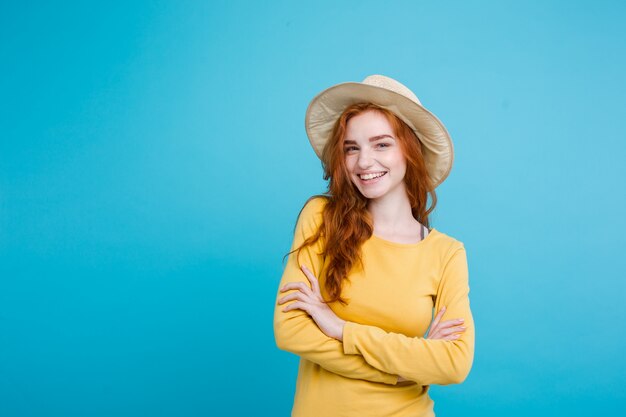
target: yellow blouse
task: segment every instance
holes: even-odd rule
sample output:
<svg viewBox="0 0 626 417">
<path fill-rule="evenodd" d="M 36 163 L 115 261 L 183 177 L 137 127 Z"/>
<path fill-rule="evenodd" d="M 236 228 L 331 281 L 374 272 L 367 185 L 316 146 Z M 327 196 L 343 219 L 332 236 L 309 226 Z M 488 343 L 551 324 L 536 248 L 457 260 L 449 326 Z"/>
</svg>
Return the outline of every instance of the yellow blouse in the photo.
<svg viewBox="0 0 626 417">
<path fill-rule="evenodd" d="M 304 310 L 281 311 L 287 304 L 275 304 L 274 333 L 278 348 L 300 355 L 300 362 L 292 413 L 293 417 L 377 416 L 434 416 L 433 402 L 428 393 L 429 385 L 462 383 L 468 375 L 473 361 L 475 332 L 473 319 L 470 308 L 467 259 L 463 244 L 433 228 L 421 242 L 410 244 L 391 242 L 374 235 L 362 245 L 363 269 L 355 266 L 342 286 L 342 296 L 350 302 L 344 306 L 338 302 L 330 303 L 331 309 L 346 322 L 342 342 L 325 335 Z M 322 210 L 327 200 L 317 196 L 307 203 L 298 217 L 292 248 L 296 248 L 309 236 L 315 233 L 321 222 Z M 446 309 L 442 320 L 463 318 L 466 328 L 459 339 L 452 341 L 423 339 L 433 317 L 444 305 Z M 323 242 L 302 250 L 299 259 L 318 278 L 323 296 L 328 297 L 324 289 L 325 261 L 320 255 Z M 295 252 L 289 256 L 279 287 L 291 282 L 310 283 L 298 265 Z M 399 374 L 410 381 L 397 383 Z M 290 292 L 277 292 L 276 300 Z"/>
</svg>

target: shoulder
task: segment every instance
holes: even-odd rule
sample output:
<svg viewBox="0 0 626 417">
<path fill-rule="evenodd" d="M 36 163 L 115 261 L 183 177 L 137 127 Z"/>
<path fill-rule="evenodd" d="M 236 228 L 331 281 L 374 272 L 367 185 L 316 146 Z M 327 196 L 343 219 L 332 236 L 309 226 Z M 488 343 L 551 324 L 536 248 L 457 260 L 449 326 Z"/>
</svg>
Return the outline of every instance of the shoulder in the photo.
<svg viewBox="0 0 626 417">
<path fill-rule="evenodd" d="M 444 262 L 451 257 L 460 251 L 465 251 L 465 247 L 464 243 L 457 239 L 437 229 L 433 229 L 429 235 L 432 239 L 434 244 L 441 256 Z"/>
<path fill-rule="evenodd" d="M 308 236 L 317 231 L 322 222 L 323 216 L 323 211 L 328 201 L 328 197 L 321 195 L 313 195 L 305 202 L 298 215 L 294 231 L 300 230 L 304 235 Z"/>
<path fill-rule="evenodd" d="M 322 216 L 323 211 L 328 201 L 328 197 L 321 195 L 313 195 L 306 201 L 299 214 L 298 218 L 303 220 L 312 221 L 318 223 Z"/>
<path fill-rule="evenodd" d="M 453 285 L 460 285 L 464 286 L 468 285 L 468 267 L 467 256 L 464 243 L 457 239 L 447 234 L 437 231 L 435 238 L 436 238 L 437 253 L 433 256 L 437 259 L 440 270 L 438 294 L 442 289 L 442 285 L 446 286 Z"/>
</svg>

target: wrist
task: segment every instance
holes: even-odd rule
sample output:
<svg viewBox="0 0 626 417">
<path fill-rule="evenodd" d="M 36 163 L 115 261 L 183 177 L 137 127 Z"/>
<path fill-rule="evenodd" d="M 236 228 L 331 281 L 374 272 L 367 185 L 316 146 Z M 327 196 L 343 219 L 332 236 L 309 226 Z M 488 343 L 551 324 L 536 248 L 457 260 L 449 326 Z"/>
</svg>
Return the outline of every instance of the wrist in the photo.
<svg viewBox="0 0 626 417">
<path fill-rule="evenodd" d="M 343 342 L 343 332 L 345 325 L 346 321 L 338 318 L 338 323 L 337 325 L 338 329 L 336 335 L 337 333 L 337 335 L 336 339 L 342 342 Z"/>
</svg>

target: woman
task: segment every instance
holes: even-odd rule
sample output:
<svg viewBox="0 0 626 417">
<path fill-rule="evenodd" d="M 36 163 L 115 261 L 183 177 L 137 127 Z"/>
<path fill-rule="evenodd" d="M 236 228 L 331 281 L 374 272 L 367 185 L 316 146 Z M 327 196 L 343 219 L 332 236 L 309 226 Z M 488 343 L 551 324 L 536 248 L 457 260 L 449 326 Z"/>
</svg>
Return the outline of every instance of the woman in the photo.
<svg viewBox="0 0 626 417">
<path fill-rule="evenodd" d="M 468 269 L 464 244 L 429 226 L 429 216 L 436 204 L 435 188 L 447 177 L 452 166 L 453 150 L 449 135 L 439 120 L 424 108 L 409 89 L 391 78 L 376 75 L 368 77 L 361 83 L 346 83 L 333 86 L 316 96 L 307 109 L 306 126 L 310 142 L 322 162 L 325 179 L 329 180 L 327 194 L 309 199 L 299 214 L 292 247 L 280 284 L 274 318 L 274 330 L 277 346 L 301 356 L 292 416 L 434 416 L 433 403 L 428 394 L 429 385 L 461 383 L 470 372 L 474 351 L 474 325 L 469 303 Z"/>
</svg>

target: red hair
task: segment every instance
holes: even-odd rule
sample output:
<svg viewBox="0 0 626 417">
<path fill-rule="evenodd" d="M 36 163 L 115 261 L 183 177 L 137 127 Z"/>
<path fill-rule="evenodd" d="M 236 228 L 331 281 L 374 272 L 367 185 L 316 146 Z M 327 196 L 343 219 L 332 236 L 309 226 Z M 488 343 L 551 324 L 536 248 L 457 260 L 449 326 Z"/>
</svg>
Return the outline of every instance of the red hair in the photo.
<svg viewBox="0 0 626 417">
<path fill-rule="evenodd" d="M 329 180 L 327 192 L 323 196 L 328 200 L 323 210 L 322 222 L 316 233 L 305 240 L 300 246 L 289 253 L 296 251 L 298 256 L 302 248 L 316 243 L 319 239 L 323 239 L 323 256 L 329 260 L 326 272 L 325 288 L 331 298 L 327 303 L 337 301 L 346 304 L 341 294 L 343 280 L 347 278 L 350 271 L 357 262 L 362 268 L 361 245 L 373 235 L 373 220 L 366 207 L 368 201 L 351 181 L 345 162 L 344 143 L 347 125 L 350 119 L 364 112 L 371 111 L 379 112 L 386 117 L 394 132 L 406 160 L 405 187 L 414 218 L 429 228 L 429 214 L 434 210 L 437 201 L 432 181 L 425 166 L 421 143 L 412 129 L 392 112 L 371 103 L 359 103 L 347 107 L 336 122 L 330 138 L 323 151 L 322 162 L 325 180 Z M 308 201 L 321 196 L 317 195 L 311 197 Z M 429 194 L 431 198 L 431 203 L 428 207 Z"/>
</svg>

